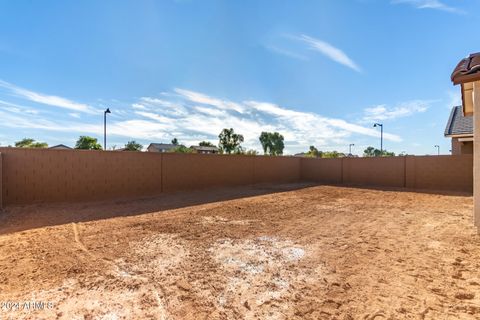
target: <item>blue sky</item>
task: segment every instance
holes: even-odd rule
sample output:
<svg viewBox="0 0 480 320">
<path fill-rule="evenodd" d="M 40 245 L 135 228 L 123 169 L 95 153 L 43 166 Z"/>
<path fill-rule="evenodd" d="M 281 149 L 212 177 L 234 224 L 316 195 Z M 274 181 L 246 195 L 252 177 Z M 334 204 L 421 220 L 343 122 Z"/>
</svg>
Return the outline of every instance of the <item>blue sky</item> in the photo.
<svg viewBox="0 0 480 320">
<path fill-rule="evenodd" d="M 285 136 L 286 154 L 306 151 L 311 144 L 322 150 L 348 151 L 348 144 L 355 143 L 353 151 L 360 154 L 369 145 L 379 147 L 379 131 L 371 126 L 375 122 L 383 122 L 385 131 L 384 148 L 398 153 L 402 151 L 412 154 L 435 154 L 434 145 L 440 144 L 442 153 L 449 153 L 450 141 L 442 136 L 451 107 L 460 103 L 459 88 L 453 87 L 449 79 L 452 70 L 460 59 L 470 53 L 480 51 L 474 31 L 480 27 L 480 0 L 456 0 L 248 1 L 169 0 L 161 1 L 0 1 L 0 145 L 7 145 L 28 136 L 52 145 L 62 143 L 72 146 L 79 135 L 90 135 L 103 140 L 103 110 L 108 106 L 113 112 L 108 118 L 108 145 L 120 147 L 132 138 L 146 145 L 151 142 L 169 142 L 174 136 L 187 146 L 205 139 L 217 143 L 219 130 L 229 126 L 245 136 L 245 147 L 261 150 L 258 138 L 261 131 L 278 131 Z"/>
</svg>

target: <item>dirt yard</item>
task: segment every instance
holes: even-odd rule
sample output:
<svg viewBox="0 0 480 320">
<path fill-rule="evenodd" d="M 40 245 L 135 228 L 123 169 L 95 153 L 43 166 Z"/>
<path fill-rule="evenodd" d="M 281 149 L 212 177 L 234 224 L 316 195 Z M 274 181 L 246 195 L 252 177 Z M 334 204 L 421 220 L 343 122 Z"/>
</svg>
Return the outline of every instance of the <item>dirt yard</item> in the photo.
<svg viewBox="0 0 480 320">
<path fill-rule="evenodd" d="M 245 188 L 166 195 L 157 198 L 71 205 L 11 207 L 0 215 L 0 319 L 255 319 L 480 319 L 480 239 L 472 226 L 472 197 L 455 196 L 323 186 L 288 185 L 288 186 Z"/>
</svg>

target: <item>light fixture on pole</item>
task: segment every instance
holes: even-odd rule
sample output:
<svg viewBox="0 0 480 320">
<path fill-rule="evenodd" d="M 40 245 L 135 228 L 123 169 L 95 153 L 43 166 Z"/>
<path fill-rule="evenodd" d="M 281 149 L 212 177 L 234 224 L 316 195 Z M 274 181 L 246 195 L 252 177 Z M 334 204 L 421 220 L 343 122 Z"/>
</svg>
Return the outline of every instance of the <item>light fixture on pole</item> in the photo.
<svg viewBox="0 0 480 320">
<path fill-rule="evenodd" d="M 379 126 L 381 130 L 381 145 L 380 152 L 381 150 L 380 154 L 382 157 L 383 153 L 383 124 L 378 123 L 374 123 L 373 127 L 374 126 L 375 127 Z"/>
<path fill-rule="evenodd" d="M 104 150 L 106 150 L 106 117 L 107 113 L 111 113 L 111 112 L 108 107 L 104 112 Z"/>
<path fill-rule="evenodd" d="M 353 154 L 352 153 L 352 146 L 354 146 L 353 142 L 352 144 L 349 144 L 349 155 Z"/>
<path fill-rule="evenodd" d="M 436 148 L 437 148 L 437 155 L 440 155 L 440 146 L 438 145 L 433 146 Z"/>
</svg>

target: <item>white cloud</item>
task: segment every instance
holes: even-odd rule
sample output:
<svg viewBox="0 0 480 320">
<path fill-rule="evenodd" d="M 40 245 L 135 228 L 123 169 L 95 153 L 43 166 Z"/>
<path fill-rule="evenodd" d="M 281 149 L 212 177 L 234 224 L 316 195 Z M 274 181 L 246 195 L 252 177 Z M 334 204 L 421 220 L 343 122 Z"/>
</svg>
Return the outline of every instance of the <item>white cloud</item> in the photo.
<svg viewBox="0 0 480 320">
<path fill-rule="evenodd" d="M 428 100 L 414 100 L 412 101 L 405 102 L 393 107 L 389 107 L 385 105 L 380 105 L 364 109 L 364 115 L 362 119 L 363 122 L 370 122 L 388 120 L 396 120 L 394 119 L 410 116 L 416 113 L 420 113 L 424 112 L 429 108 L 432 101 Z"/>
<path fill-rule="evenodd" d="M 232 110 L 241 113 L 245 111 L 243 107 L 240 104 L 211 97 L 201 93 L 196 92 L 183 89 L 176 88 L 175 91 L 176 93 L 193 102 L 218 107 L 216 108 L 227 110 Z"/>
<path fill-rule="evenodd" d="M 27 113 L 28 114 L 37 114 L 40 112 L 37 110 L 32 108 L 26 107 L 16 104 L 2 100 L 0 100 L 0 108 L 9 111 L 13 113 L 23 114 Z"/>
<path fill-rule="evenodd" d="M 92 107 L 88 105 L 72 101 L 68 99 L 61 97 L 52 95 L 48 95 L 28 90 L 14 85 L 4 81 L 0 80 L 0 86 L 10 91 L 14 95 L 36 103 L 58 107 L 76 111 L 81 112 L 93 114 L 98 114 L 98 111 Z"/>
<path fill-rule="evenodd" d="M 395 4 L 409 4 L 413 6 L 418 9 L 431 9 L 444 11 L 453 13 L 462 14 L 466 13 L 462 10 L 452 6 L 450 6 L 443 2 L 439 0 L 393 0 L 392 3 Z"/>
<path fill-rule="evenodd" d="M 315 113 L 298 111 L 267 102 L 251 101 L 236 102 L 185 89 L 175 89 L 174 93 L 165 95 L 160 99 L 153 97 L 142 97 L 122 110 L 126 114 L 115 118 L 110 118 L 108 122 L 108 134 L 114 139 L 121 137 L 149 142 L 168 142 L 175 136 L 186 145 L 197 144 L 200 140 L 218 141 L 218 135 L 223 128 L 233 128 L 245 138 L 244 147 L 260 150 L 261 148 L 258 138 L 262 131 L 277 131 L 285 136 L 286 154 L 304 151 L 312 144 L 324 149 L 348 145 L 352 140 L 352 136 L 357 135 L 369 137 L 379 137 L 379 131 L 339 119 L 325 117 Z M 30 128 L 78 134 L 89 134 L 99 137 L 103 136 L 103 122 L 87 123 L 70 118 L 63 120 L 46 119 L 39 115 L 20 116 L 0 109 L 0 115 L 9 127 Z M 397 142 L 402 140 L 399 136 L 386 132 L 384 136 L 386 140 Z M 179 108 L 180 112 L 172 112 L 172 108 Z"/>
<path fill-rule="evenodd" d="M 361 72 L 361 68 L 345 53 L 340 49 L 322 40 L 306 35 L 299 35 L 301 36 L 293 37 L 309 45 L 310 48 L 316 51 L 321 53 L 329 58 L 334 61 L 338 63 L 348 67 L 358 72 Z"/>
<path fill-rule="evenodd" d="M 267 45 L 266 48 L 271 51 L 285 56 L 299 60 L 302 60 L 305 61 L 309 59 L 305 56 L 282 48 L 276 47 L 278 46 Z"/>
</svg>

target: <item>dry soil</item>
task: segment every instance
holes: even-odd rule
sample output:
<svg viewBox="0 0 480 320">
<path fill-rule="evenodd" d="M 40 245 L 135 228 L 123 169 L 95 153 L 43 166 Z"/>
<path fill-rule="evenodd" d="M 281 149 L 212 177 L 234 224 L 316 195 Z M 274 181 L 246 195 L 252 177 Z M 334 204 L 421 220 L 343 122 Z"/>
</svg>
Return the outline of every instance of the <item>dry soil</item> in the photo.
<svg viewBox="0 0 480 320">
<path fill-rule="evenodd" d="M 0 319 L 255 319 L 480 319 L 480 239 L 472 225 L 472 198 L 464 195 L 445 195 L 323 186 L 289 185 L 231 189 L 166 195 L 157 198 L 76 204 L 39 205 L 7 208 L 0 216 Z"/>
</svg>

